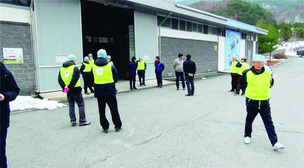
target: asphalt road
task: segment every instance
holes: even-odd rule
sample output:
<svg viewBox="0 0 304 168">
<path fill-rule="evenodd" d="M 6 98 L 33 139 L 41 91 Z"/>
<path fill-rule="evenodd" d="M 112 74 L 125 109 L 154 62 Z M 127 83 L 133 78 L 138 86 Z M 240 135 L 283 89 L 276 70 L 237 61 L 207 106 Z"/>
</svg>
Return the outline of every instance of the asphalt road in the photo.
<svg viewBox="0 0 304 168">
<path fill-rule="evenodd" d="M 123 167 L 138 168 L 147 167 L 151 168 L 168 167 L 223 167 L 258 168 L 263 167 L 272 168 L 287 167 L 298 168 L 303 167 L 304 163 L 304 121 L 304 59 L 298 58 L 290 58 L 284 63 L 274 68 L 275 84 L 272 89 L 271 104 L 273 121 L 280 141 L 287 147 L 279 152 L 273 151 L 262 122 L 260 115 L 256 119 L 253 126 L 252 144 L 248 145 L 243 144 L 244 123 L 246 114 L 244 97 L 228 92 L 230 88 L 230 75 L 217 76 L 195 81 L 196 88 L 195 97 L 185 97 L 186 91 L 177 91 L 174 85 L 159 88 L 147 89 L 118 95 L 119 109 L 123 124 L 123 131 L 116 133 L 112 124 L 109 134 L 102 133 L 98 118 L 97 103 L 95 99 L 86 99 L 86 118 L 93 123 L 89 126 L 83 127 L 70 127 L 67 107 L 51 111 L 39 111 L 20 113 L 11 115 L 11 126 L 9 130 L 7 142 L 7 151 L 9 167 L 14 168 L 78 168 Z M 108 118 L 110 114 L 108 110 Z"/>
</svg>

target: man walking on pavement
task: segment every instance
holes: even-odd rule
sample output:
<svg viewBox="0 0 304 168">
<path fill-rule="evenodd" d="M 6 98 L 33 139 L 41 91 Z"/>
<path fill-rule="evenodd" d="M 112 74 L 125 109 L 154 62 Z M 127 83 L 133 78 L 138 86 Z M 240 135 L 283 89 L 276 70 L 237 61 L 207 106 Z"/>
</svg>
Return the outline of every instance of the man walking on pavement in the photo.
<svg viewBox="0 0 304 168">
<path fill-rule="evenodd" d="M 232 57 L 231 70 L 231 82 L 232 90 L 231 88 L 230 92 L 236 92 L 234 93 L 239 94 L 238 84 L 239 78 L 242 74 L 242 64 L 238 61 L 236 56 L 235 55 Z"/>
<path fill-rule="evenodd" d="M 137 63 L 137 71 L 139 79 L 140 85 L 141 86 L 146 86 L 145 83 L 145 73 L 147 66 L 144 60 L 141 59 L 143 58 L 139 58 L 138 62 Z"/>
<path fill-rule="evenodd" d="M 6 147 L 6 142 L 7 132 L 9 125 L 10 115 L 10 111 L 9 102 L 15 100 L 20 90 L 16 83 L 16 82 L 11 72 L 7 70 L 3 63 L 1 61 L 0 64 L 0 167 L 3 168 L 7 168 Z"/>
<path fill-rule="evenodd" d="M 185 56 L 187 57 L 186 61 L 183 64 L 183 69 L 185 74 L 186 82 L 188 92 L 189 93 L 185 95 L 187 96 L 193 96 L 194 94 L 194 75 L 196 72 L 196 65 L 191 59 L 191 55 L 189 54 Z"/>
<path fill-rule="evenodd" d="M 89 94 L 87 90 L 89 88 L 92 94 L 93 92 L 94 94 L 93 85 L 91 73 L 92 67 L 89 62 L 89 58 L 87 57 L 85 57 L 81 67 L 80 71 L 83 77 L 84 83 L 84 90 L 86 95 L 90 95 Z"/>
<path fill-rule="evenodd" d="M 156 56 L 155 61 L 155 70 L 157 82 L 157 87 L 161 88 L 163 87 L 162 76 L 162 72 L 163 72 L 165 68 L 164 64 L 160 62 L 160 57 L 158 56 Z"/>
<path fill-rule="evenodd" d="M 178 91 L 179 89 L 179 80 L 181 80 L 182 84 L 183 90 L 185 90 L 184 72 L 183 70 L 184 56 L 184 55 L 180 53 L 179 55 L 178 53 L 178 58 L 174 60 L 173 65 L 174 71 L 175 69 L 176 81 L 176 85 Z"/>
<path fill-rule="evenodd" d="M 114 65 L 109 64 L 107 60 L 106 59 L 107 54 L 105 50 L 104 49 L 100 49 L 97 53 L 97 57 L 98 57 L 93 68 L 94 85 L 95 89 L 95 97 L 97 98 L 98 102 L 99 111 L 100 123 L 105 133 L 108 133 L 109 125 L 109 123 L 107 119 L 105 114 L 106 112 L 106 103 L 109 107 L 111 112 L 112 118 L 113 124 L 114 122 L 116 132 L 117 132 L 121 129 L 122 125 L 122 124 L 118 110 L 118 108 L 116 96 L 116 89 L 115 84 L 118 80 L 118 76 L 117 71 Z"/>
<path fill-rule="evenodd" d="M 284 147 L 278 140 L 273 123 L 271 115 L 270 106 L 269 101 L 270 103 L 270 88 L 274 85 L 274 80 L 271 73 L 265 70 L 264 66 L 265 58 L 261 55 L 253 55 L 253 66 L 250 70 L 245 71 L 240 79 L 240 84 L 246 89 L 245 94 L 246 100 L 247 114 L 245 126 L 244 141 L 245 144 L 250 144 L 251 140 L 252 126 L 253 121 L 259 112 L 264 124 L 270 141 L 272 145 L 274 150 L 284 149 Z"/>
<path fill-rule="evenodd" d="M 75 111 L 75 102 L 77 103 L 79 110 L 79 116 L 80 114 L 79 121 L 79 126 L 83 126 L 90 125 L 90 122 L 86 121 L 85 111 L 85 107 L 83 97 L 81 92 L 82 90 L 80 80 L 80 72 L 78 68 L 76 66 L 76 57 L 72 54 L 70 54 L 67 61 L 63 63 L 63 65 L 59 72 L 58 78 L 58 82 L 61 87 L 62 88 L 64 93 L 67 93 L 67 99 L 69 103 L 69 113 L 71 124 L 73 127 L 77 125 Z"/>
<path fill-rule="evenodd" d="M 130 90 L 134 90 L 138 89 L 136 87 L 136 70 L 137 66 L 136 61 L 136 57 L 132 57 L 131 60 L 131 61 L 128 66 L 128 69 L 130 81 Z"/>
</svg>

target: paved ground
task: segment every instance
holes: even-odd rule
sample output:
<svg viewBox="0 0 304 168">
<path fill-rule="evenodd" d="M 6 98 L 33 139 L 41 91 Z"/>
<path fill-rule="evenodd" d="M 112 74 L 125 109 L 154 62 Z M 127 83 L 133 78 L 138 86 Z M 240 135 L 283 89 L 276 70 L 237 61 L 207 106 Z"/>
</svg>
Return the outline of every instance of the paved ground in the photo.
<svg viewBox="0 0 304 168">
<path fill-rule="evenodd" d="M 274 68 L 275 84 L 272 90 L 271 106 L 273 119 L 279 139 L 287 148 L 278 152 L 273 151 L 259 115 L 254 122 L 252 143 L 248 145 L 243 144 L 243 137 L 245 114 L 244 97 L 227 92 L 230 88 L 230 75 L 224 75 L 208 78 L 204 80 L 196 80 L 196 95 L 192 97 L 185 97 L 185 91 L 176 91 L 174 84 L 163 88 L 147 89 L 118 95 L 119 108 L 123 124 L 123 132 L 116 133 L 113 128 L 108 134 L 103 134 L 98 119 L 97 104 L 95 99 L 86 99 L 86 106 L 87 119 L 92 121 L 92 125 L 85 127 L 70 127 L 68 115 L 68 108 L 63 108 L 53 111 L 38 111 L 15 114 L 11 115 L 11 126 L 9 130 L 7 150 L 9 166 L 13 168 L 78 168 L 125 167 L 138 168 L 147 167 L 151 168 L 168 167 L 258 167 L 290 167 L 295 168 L 304 166 L 304 148 L 303 144 L 304 136 L 304 116 L 303 112 L 304 106 L 304 59 L 298 58 L 293 58 Z"/>
</svg>

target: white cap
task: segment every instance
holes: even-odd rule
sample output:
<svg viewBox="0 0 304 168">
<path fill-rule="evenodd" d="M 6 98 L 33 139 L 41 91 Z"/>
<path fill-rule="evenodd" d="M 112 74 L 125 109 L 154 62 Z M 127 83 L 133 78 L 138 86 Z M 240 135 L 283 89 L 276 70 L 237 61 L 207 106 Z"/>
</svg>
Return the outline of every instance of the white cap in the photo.
<svg viewBox="0 0 304 168">
<path fill-rule="evenodd" d="M 259 54 L 257 54 L 253 56 L 253 61 L 257 61 L 266 62 L 266 60 L 263 55 Z"/>
<path fill-rule="evenodd" d="M 107 54 L 106 50 L 102 49 L 98 50 L 97 54 L 97 58 L 106 58 Z"/>
</svg>

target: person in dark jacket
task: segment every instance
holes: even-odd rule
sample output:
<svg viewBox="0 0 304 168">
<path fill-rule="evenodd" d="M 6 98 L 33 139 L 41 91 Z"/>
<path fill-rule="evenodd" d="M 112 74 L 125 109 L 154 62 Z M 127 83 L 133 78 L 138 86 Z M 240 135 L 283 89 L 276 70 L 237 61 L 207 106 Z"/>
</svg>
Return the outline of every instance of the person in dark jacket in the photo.
<svg viewBox="0 0 304 168">
<path fill-rule="evenodd" d="M 135 84 L 136 82 L 136 72 L 137 66 L 136 61 L 136 57 L 132 57 L 131 61 L 128 66 L 128 69 L 130 81 L 130 90 L 135 90 L 137 89 Z"/>
<path fill-rule="evenodd" d="M 270 100 L 270 90 L 274 83 L 272 72 L 265 69 L 264 65 L 266 61 L 263 55 L 253 55 L 253 65 L 251 69 L 246 70 L 240 78 L 240 83 L 245 90 L 246 104 L 247 113 L 245 126 L 244 139 L 244 144 L 250 144 L 251 142 L 252 128 L 252 124 L 256 116 L 260 114 L 270 141 L 274 150 L 284 149 L 284 145 L 279 142 L 272 119 L 271 115 Z"/>
<path fill-rule="evenodd" d="M 69 113 L 71 124 L 73 127 L 77 125 L 75 111 L 75 102 L 76 102 L 79 108 L 79 113 L 80 117 L 79 121 L 79 125 L 82 126 L 90 125 L 90 122 L 86 121 L 85 110 L 84 102 L 83 97 L 81 92 L 82 90 L 79 78 L 80 78 L 80 72 L 75 63 L 76 63 L 76 57 L 72 54 L 68 56 L 68 61 L 64 62 L 62 67 L 59 72 L 58 78 L 58 82 L 61 87 L 63 90 L 63 92 L 67 93 L 67 99 L 69 103 Z"/>
<path fill-rule="evenodd" d="M 194 75 L 196 72 L 196 65 L 191 59 L 191 55 L 189 54 L 185 56 L 187 57 L 186 61 L 183 64 L 183 69 L 185 74 L 186 82 L 188 92 L 189 93 L 185 95 L 187 96 L 193 96 L 194 94 Z"/>
<path fill-rule="evenodd" d="M 83 77 L 84 83 L 84 88 L 85 94 L 89 95 L 88 91 L 86 90 L 89 88 L 92 94 L 93 92 L 94 94 L 93 83 L 92 77 L 91 75 L 92 65 L 90 63 L 89 57 L 85 57 L 81 67 L 80 71 Z"/>
<path fill-rule="evenodd" d="M 9 122 L 10 112 L 9 102 L 15 100 L 20 90 L 16 83 L 16 82 L 11 72 L 7 70 L 3 63 L 1 61 L 0 64 L 0 167 L 3 168 L 7 168 L 6 149 L 6 144 L 7 130 L 9 126 Z"/>
<path fill-rule="evenodd" d="M 162 72 L 163 72 L 165 68 L 164 64 L 160 62 L 160 57 L 158 56 L 156 56 L 155 61 L 155 71 L 157 82 L 157 87 L 161 88 L 163 87 L 162 76 Z"/>
<path fill-rule="evenodd" d="M 118 80 L 118 76 L 117 71 L 114 65 L 109 63 L 106 59 L 107 54 L 105 50 L 104 49 L 100 49 L 97 53 L 97 61 L 96 59 L 95 64 L 93 67 L 92 74 L 94 79 L 95 97 L 97 98 L 98 102 L 100 121 L 100 123 L 105 133 L 108 133 L 109 125 L 109 123 L 107 119 L 105 114 L 106 112 L 106 105 L 107 103 L 109 107 L 111 112 L 112 118 L 113 124 L 114 122 L 116 132 L 117 132 L 121 129 L 122 125 L 122 124 L 118 110 L 118 108 L 116 96 L 116 89 L 115 84 Z"/>
</svg>

